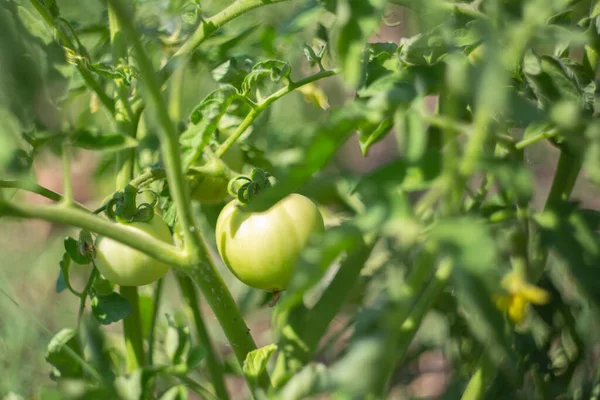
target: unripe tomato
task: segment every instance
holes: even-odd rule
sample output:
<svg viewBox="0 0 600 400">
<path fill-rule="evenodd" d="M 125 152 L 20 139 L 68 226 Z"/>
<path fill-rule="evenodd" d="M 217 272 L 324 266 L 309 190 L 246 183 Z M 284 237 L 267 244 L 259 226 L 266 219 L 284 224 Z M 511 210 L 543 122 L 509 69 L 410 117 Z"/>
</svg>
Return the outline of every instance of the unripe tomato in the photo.
<svg viewBox="0 0 600 400">
<path fill-rule="evenodd" d="M 169 270 L 169 266 L 137 250 L 109 238 L 99 237 L 96 242 L 96 255 L 95 264 L 100 273 L 110 281 L 121 286 L 140 286 L 149 284 L 161 278 Z M 155 215 L 150 222 L 134 222 L 122 225 L 127 229 L 152 237 L 167 243 L 173 243 L 170 230 L 160 216 Z"/>
<path fill-rule="evenodd" d="M 193 188 L 192 195 L 192 199 L 202 204 L 215 204 L 224 201 L 228 195 L 227 190 L 228 182 L 227 178 L 205 177 Z M 239 146 L 234 143 L 223 155 L 221 159 L 230 169 L 236 172 L 241 172 L 244 165 L 244 157 L 243 152 Z"/>
<path fill-rule="evenodd" d="M 239 207 L 239 202 L 235 200 L 226 205 L 218 217 L 216 228 L 216 240 L 218 250 L 225 264 L 239 280 L 252 287 L 275 292 L 285 289 L 293 273 L 295 264 L 301 252 L 306 246 L 311 235 L 324 230 L 323 219 L 316 205 L 310 199 L 298 194 L 291 194 L 264 212 L 248 212 Z"/>
</svg>

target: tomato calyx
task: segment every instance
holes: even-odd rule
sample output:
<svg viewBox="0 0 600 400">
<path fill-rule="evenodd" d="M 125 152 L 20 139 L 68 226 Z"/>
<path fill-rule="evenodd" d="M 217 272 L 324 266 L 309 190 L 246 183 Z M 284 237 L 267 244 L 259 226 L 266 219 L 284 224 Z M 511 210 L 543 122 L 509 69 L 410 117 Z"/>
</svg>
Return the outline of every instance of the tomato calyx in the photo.
<svg viewBox="0 0 600 400">
<path fill-rule="evenodd" d="M 150 190 L 142 190 L 149 192 L 153 195 L 153 199 L 152 203 L 143 203 L 137 206 L 137 195 L 142 192 L 132 185 L 128 185 L 121 191 L 116 192 L 106 205 L 105 212 L 109 219 L 123 223 L 142 222 L 150 222 L 153 218 L 155 214 L 154 209 L 158 201 L 158 196 Z"/>
<path fill-rule="evenodd" d="M 251 173 L 250 176 L 240 176 L 233 179 L 229 182 L 227 190 L 231 196 L 237 198 L 240 203 L 245 204 L 265 189 L 270 188 L 272 185 L 269 179 L 272 176 L 267 172 L 256 167 Z M 245 182 L 239 186 L 240 182 Z"/>
</svg>

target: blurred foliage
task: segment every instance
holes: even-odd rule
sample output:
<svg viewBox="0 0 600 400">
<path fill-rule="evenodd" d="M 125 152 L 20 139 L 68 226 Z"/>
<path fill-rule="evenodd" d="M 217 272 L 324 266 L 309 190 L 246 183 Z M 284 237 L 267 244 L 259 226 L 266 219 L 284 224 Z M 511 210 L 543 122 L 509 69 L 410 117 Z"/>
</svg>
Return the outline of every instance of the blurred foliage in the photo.
<svg viewBox="0 0 600 400">
<path fill-rule="evenodd" d="M 600 213 L 597 209 L 600 181 L 600 124 L 596 110 L 600 33 L 600 2 L 593 0 L 362 0 L 289 0 L 248 12 L 216 30 L 183 61 L 177 52 L 206 29 L 213 15 L 247 1 L 138 0 L 134 26 L 155 70 L 177 131 L 183 171 L 200 175 L 231 137 L 239 141 L 247 171 L 259 166 L 271 172 L 277 182 L 247 206 L 261 212 L 295 191 L 314 198 L 324 213 L 328 229 L 304 250 L 289 286 L 273 310 L 265 308 L 270 295 L 244 287 L 218 264 L 247 321 L 271 319 L 271 330 L 252 332 L 262 348 L 249 353 L 243 366 L 230 359 L 221 330 L 195 304 L 180 307 L 178 293 L 161 283 L 141 290 L 140 309 L 149 365 L 127 372 L 125 344 L 113 324 L 131 315 L 132 305 L 92 268 L 93 246 L 91 232 L 67 238 L 50 268 L 58 279 L 23 278 L 28 285 L 74 294 L 80 306 L 76 320 L 54 311 L 36 322 L 53 331 L 45 352 L 39 349 L 40 337 L 26 328 L 18 291 L 7 289 L 1 279 L 0 359 L 8 372 L 0 381 L 0 391 L 43 399 L 147 398 L 184 399 L 194 393 L 208 399 L 219 397 L 212 363 L 222 366 L 228 382 L 245 376 L 255 398 L 299 399 L 324 393 L 342 399 L 384 398 L 407 385 L 419 360 L 430 350 L 440 351 L 448 364 L 439 398 L 597 398 L 600 382 L 598 363 L 600 288 Z M 18 188 L 32 190 L 40 158 L 85 150 L 102 154 L 95 177 L 112 177 L 118 152 L 135 150 L 135 175 L 149 174 L 147 185 L 168 225 L 176 231 L 178 217 L 163 168 L 165 154 L 160 152 L 161 114 L 144 102 L 149 98 L 136 52 L 115 60 L 104 2 L 3 0 L 0 8 L 0 212 Z M 544 142 L 560 154 L 546 203 L 539 207 L 541 181 L 527 160 Z M 193 210 L 213 257 L 215 221 L 223 205 L 193 205 Z M 380 161 L 368 173 L 360 174 L 359 161 L 343 149 L 357 143 L 361 157 L 378 158 L 377 150 L 394 145 L 395 159 Z M 269 371 L 273 385 L 268 392 L 260 390 L 261 373 Z M 584 181 L 590 192 L 570 200 L 575 184 Z M 385 25 L 391 12 L 401 15 L 399 29 Z M 40 377 L 40 361 L 46 357 L 46 372 L 56 385 Z M 137 129 L 135 139 L 122 130 L 126 119 Z M 102 187 L 96 195 L 102 199 L 113 191 Z M 208 338 L 218 338 L 217 356 Z M 25 356 L 29 339 L 36 354 Z"/>
</svg>

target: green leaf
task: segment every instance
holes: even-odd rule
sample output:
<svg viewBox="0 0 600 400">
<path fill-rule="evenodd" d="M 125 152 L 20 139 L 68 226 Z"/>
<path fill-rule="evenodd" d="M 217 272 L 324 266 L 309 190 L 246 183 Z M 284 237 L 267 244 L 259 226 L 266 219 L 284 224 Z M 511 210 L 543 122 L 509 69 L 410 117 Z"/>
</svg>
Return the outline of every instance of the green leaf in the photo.
<svg viewBox="0 0 600 400">
<path fill-rule="evenodd" d="M 226 114 L 229 107 L 239 96 L 236 88 L 230 85 L 224 85 L 208 95 L 195 107 L 190 116 L 191 125 L 189 124 L 186 131 L 182 133 L 179 139 L 181 146 L 183 164 L 186 169 L 198 160 L 218 127 L 220 119 Z"/>
<path fill-rule="evenodd" d="M 530 50 L 524 57 L 523 66 L 523 70 L 528 84 L 537 98 L 539 106 L 543 109 L 548 110 L 557 102 L 561 100 L 571 102 L 577 106 L 577 108 L 589 114 L 593 111 L 594 95 L 595 85 L 592 78 L 588 76 L 583 72 L 582 67 L 574 64 L 567 64 L 561 60 L 548 56 L 539 56 Z"/>
<path fill-rule="evenodd" d="M 332 380 L 331 373 L 327 367 L 323 364 L 311 363 L 293 376 L 280 391 L 278 399 L 297 400 L 308 398 L 311 396 L 325 391 L 332 387 Z"/>
<path fill-rule="evenodd" d="M 117 151 L 134 148 L 138 146 L 137 140 L 130 136 L 118 133 L 97 134 L 86 130 L 79 130 L 72 138 L 71 145 L 83 149 L 99 151 Z"/>
<path fill-rule="evenodd" d="M 199 366 L 201 362 L 206 356 L 206 347 L 199 345 L 191 348 L 187 356 L 187 365 L 189 370 L 193 370 Z"/>
<path fill-rule="evenodd" d="M 96 319 L 103 325 L 107 325 L 121 320 L 126 317 L 132 312 L 132 308 L 128 301 L 124 297 L 117 293 L 113 292 L 107 295 L 102 295 L 92 291 L 90 294 L 91 302 L 92 312 Z"/>
<path fill-rule="evenodd" d="M 79 242 L 71 237 L 66 237 L 64 240 L 64 246 L 65 250 L 72 260 L 78 264 L 85 265 L 89 264 L 92 260 L 91 253 L 81 254 L 80 249 Z"/>
<path fill-rule="evenodd" d="M 212 70 L 211 74 L 214 80 L 220 83 L 232 85 L 237 88 L 241 88 L 245 78 L 252 69 L 253 63 L 252 59 L 245 57 L 232 57 Z"/>
<path fill-rule="evenodd" d="M 302 150 L 302 155 L 296 163 L 286 171 L 273 175 L 278 177 L 278 183 L 272 187 L 262 192 L 247 205 L 248 209 L 253 211 L 266 210 L 293 191 L 297 191 L 300 187 L 308 182 L 317 172 L 323 168 L 336 153 L 338 149 L 347 139 L 353 131 L 365 123 L 365 112 L 358 104 L 353 103 L 345 108 L 334 111 L 325 123 L 320 126 L 313 132 L 310 144 Z"/>
<path fill-rule="evenodd" d="M 245 360 L 243 364 L 243 373 L 250 381 L 255 382 L 259 379 L 258 378 L 263 372 L 266 368 L 268 360 L 277 349 L 277 347 L 274 343 L 248 353 Z"/>
<path fill-rule="evenodd" d="M 186 358 L 191 346 L 191 338 L 189 328 L 185 324 L 185 317 L 179 313 L 174 316 L 167 314 L 168 329 L 165 338 L 165 350 L 168 356 L 171 361 L 172 365 L 186 364 Z"/>
<path fill-rule="evenodd" d="M 248 93 L 265 79 L 269 78 L 272 82 L 277 83 L 288 78 L 291 72 L 291 67 L 289 63 L 284 61 L 272 59 L 257 63 L 253 66 L 252 70 L 245 78 L 242 85 L 242 93 Z"/>
<path fill-rule="evenodd" d="M 595 229 L 594 218 L 589 218 L 589 212 L 585 215 L 578 208 L 576 203 L 559 203 L 553 208 L 533 217 L 541 231 L 541 240 L 543 246 L 554 250 L 563 261 L 579 285 L 587 295 L 596 305 L 600 305 L 600 281 L 596 278 L 600 270 L 600 237 Z"/>
<path fill-rule="evenodd" d="M 61 268 L 58 275 L 56 283 L 55 288 L 56 293 L 60 293 L 63 291 L 68 288 L 65 277 Z"/>
<path fill-rule="evenodd" d="M 361 243 L 362 237 L 357 229 L 351 226 L 342 226 L 327 230 L 324 234 L 314 237 L 312 241 L 302 253 L 295 269 L 295 272 L 290 281 L 284 295 L 279 301 L 278 307 L 282 313 L 301 303 L 305 293 L 321 279 L 331 265 L 341 254 L 351 251 Z"/>
<path fill-rule="evenodd" d="M 375 81 L 383 76 L 394 72 L 398 72 L 401 68 L 399 60 L 396 54 L 398 47 L 395 43 L 388 42 L 386 43 L 371 43 L 367 44 L 366 52 L 368 56 L 365 68 L 365 72 L 361 86 L 362 87 L 367 87 Z"/>
<path fill-rule="evenodd" d="M 60 268 L 59 275 L 56 282 L 56 292 L 58 293 L 62 292 L 66 287 L 69 291 L 77 296 L 81 295 L 71 286 L 69 278 L 69 271 L 71 263 L 71 258 L 67 252 L 65 252 L 59 264 Z"/>
<path fill-rule="evenodd" d="M 65 378 L 75 378 L 83 376 L 83 371 L 80 364 L 74 361 L 72 354 L 66 348 L 68 347 L 73 352 L 77 354 L 81 354 L 81 346 L 77 335 L 77 331 L 73 329 L 64 328 L 53 337 L 47 347 L 46 359 L 53 367 L 51 375 L 52 379 Z"/>
<path fill-rule="evenodd" d="M 208 94 L 193 110 L 189 118 L 193 124 L 198 124 L 200 121 L 205 119 L 213 122 L 218 120 L 226 111 L 231 102 L 239 97 L 237 90 L 233 85 L 224 85 Z"/>
<path fill-rule="evenodd" d="M 416 163 L 422 159 L 427 149 L 427 131 L 423 120 L 418 111 L 411 109 L 405 111 L 401 110 L 395 113 L 394 126 L 398 142 L 401 147 L 403 157 L 411 164 Z"/>
<path fill-rule="evenodd" d="M 357 87 L 361 81 L 363 70 L 363 50 L 368 38 L 378 29 L 386 5 L 388 0 L 366 0 L 362 1 L 346 0 L 338 0 L 336 13 L 337 17 L 336 23 L 338 31 L 335 45 L 335 49 L 345 78 L 349 85 Z"/>
</svg>

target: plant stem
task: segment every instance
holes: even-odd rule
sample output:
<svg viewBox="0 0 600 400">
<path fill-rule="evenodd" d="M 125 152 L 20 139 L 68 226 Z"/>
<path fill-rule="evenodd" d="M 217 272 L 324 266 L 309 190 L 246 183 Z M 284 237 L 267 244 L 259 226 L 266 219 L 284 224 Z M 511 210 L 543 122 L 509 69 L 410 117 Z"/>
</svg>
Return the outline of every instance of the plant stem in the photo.
<svg viewBox="0 0 600 400">
<path fill-rule="evenodd" d="M 178 140 L 178 135 L 168 113 L 168 108 L 160 90 L 160 84 L 151 62 L 140 40 L 139 35 L 132 22 L 133 18 L 132 11 L 123 6 L 122 2 L 118 0 L 108 0 L 109 4 L 113 9 L 123 31 L 132 45 L 136 54 L 141 78 L 146 86 L 146 91 L 154 107 L 158 124 L 163 129 L 159 129 L 160 134 L 161 150 L 165 164 L 166 174 L 171 196 L 175 203 L 185 242 L 185 248 L 190 255 L 190 248 L 195 249 L 200 248 L 204 245 L 197 233 L 197 228 L 191 210 L 188 191 L 185 183 Z"/>
<path fill-rule="evenodd" d="M 63 197 L 61 201 L 64 206 L 71 206 L 74 200 L 73 197 L 73 192 L 71 174 L 71 159 L 70 148 L 66 141 L 63 144 L 62 162 L 63 160 L 63 187 L 64 193 Z"/>
<path fill-rule="evenodd" d="M 215 314 L 235 354 L 240 366 L 243 366 L 247 354 L 256 349 L 256 345 L 244 320 L 240 313 L 234 300 L 221 277 L 216 271 L 212 260 L 207 259 L 197 264 L 192 268 L 185 270 L 192 280 L 200 289 L 212 310 Z M 259 380 L 260 387 L 267 389 L 270 385 L 269 379 L 265 372 Z"/>
<path fill-rule="evenodd" d="M 24 190 L 44 197 L 50 200 L 57 202 L 63 201 L 63 197 L 62 195 L 40 185 L 32 182 L 19 180 L 12 181 L 0 180 L 0 188 L 14 188 Z M 73 206 L 80 209 L 85 211 L 89 211 L 85 206 L 77 202 L 73 202 Z"/>
<path fill-rule="evenodd" d="M 198 298 L 195 286 L 189 277 L 178 275 L 177 278 L 183 297 L 188 307 L 192 314 L 199 342 L 206 349 L 206 361 L 207 367 L 212 378 L 212 382 L 216 393 L 219 398 L 223 400 L 230 399 L 224 383 L 222 366 L 217 356 L 213 346 L 201 313 L 199 306 Z"/>
<path fill-rule="evenodd" d="M 251 10 L 263 6 L 283 2 L 289 0 L 238 0 L 217 14 L 209 18 L 203 20 L 195 31 L 169 60 L 160 72 L 161 79 L 161 83 L 167 80 L 168 76 L 176 69 L 178 64 L 184 61 L 190 55 L 212 34 L 225 24 Z"/>
<path fill-rule="evenodd" d="M 184 267 L 189 265 L 188 257 L 173 246 L 148 236 L 128 229 L 120 224 L 111 222 L 94 214 L 73 208 L 68 208 L 55 205 L 36 205 L 18 204 L 14 202 L 5 202 L 0 212 L 4 215 L 16 217 L 39 219 L 85 229 L 118 241 L 168 264 L 179 267 Z"/>
<path fill-rule="evenodd" d="M 120 292 L 129 302 L 132 307 L 132 312 L 123 319 L 123 332 L 126 345 L 127 371 L 132 372 L 144 365 L 144 353 L 143 338 L 139 300 L 138 287 L 131 287 L 121 287 Z M 129 98 L 128 91 L 121 78 L 115 80 L 117 98 L 115 112 L 115 118 L 118 129 L 123 134 L 134 137 L 136 130 L 133 119 L 133 114 L 129 105 Z M 121 31 L 121 27 L 113 6 L 109 3 L 108 10 L 110 39 L 112 50 L 113 63 L 115 66 L 127 62 L 127 47 Z M 116 184 L 117 190 L 124 189 L 133 178 L 135 158 L 135 154 L 133 149 L 119 151 L 117 158 L 117 175 Z"/>
<path fill-rule="evenodd" d="M 421 325 L 423 319 L 437 298 L 446 286 L 451 276 L 453 268 L 453 262 L 449 257 L 441 261 L 431 283 L 430 281 L 427 286 L 412 309 L 408 318 L 403 322 L 398 339 L 397 356 L 397 361 L 403 358 L 416 332 Z"/>
<path fill-rule="evenodd" d="M 558 130 L 553 129 L 547 132 L 543 132 L 537 135 L 526 138 L 520 141 L 515 144 L 515 149 L 520 150 L 528 146 L 543 140 L 557 136 Z"/>
<path fill-rule="evenodd" d="M 78 313 L 77 326 L 79 327 L 83 313 L 85 309 L 86 300 L 93 284 L 95 280 L 98 275 L 98 272 L 94 264 L 91 274 L 90 274 L 88 281 L 83 291 L 80 295 L 80 304 Z"/>
<path fill-rule="evenodd" d="M 123 326 L 125 335 L 127 368 L 127 372 L 130 373 L 145 365 L 145 359 L 143 345 L 143 338 L 141 334 L 141 323 L 138 292 L 137 287 L 129 286 L 121 286 L 120 291 L 121 295 L 126 298 L 132 308 L 132 313 L 123 319 Z"/>
<path fill-rule="evenodd" d="M 573 188 L 582 165 L 582 158 L 574 157 L 565 150 L 561 150 L 560 156 L 558 162 L 557 167 L 548 197 L 544 208 L 545 210 L 551 208 L 562 201 L 568 200 Z"/>
<path fill-rule="evenodd" d="M 337 74 L 339 70 L 321 71 L 320 72 L 295 82 L 291 82 L 286 86 L 271 95 L 266 99 L 251 110 L 246 117 L 231 136 L 228 137 L 219 147 L 215 152 L 216 157 L 221 158 L 227 151 L 239 138 L 245 131 L 258 117 L 265 110 L 274 102 L 284 96 L 303 86 L 324 78 L 330 77 Z"/>
<path fill-rule="evenodd" d="M 158 280 L 154 290 L 153 306 L 153 310 L 150 325 L 148 340 L 148 365 L 154 365 L 153 359 L 156 330 L 156 326 L 158 319 L 158 314 L 162 297 L 164 284 L 164 277 Z"/>
</svg>

